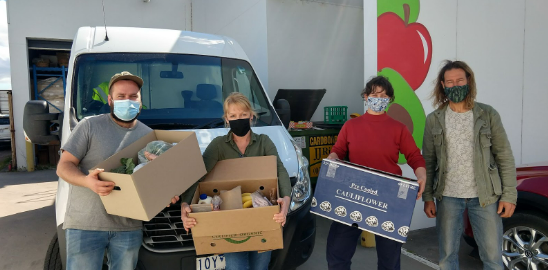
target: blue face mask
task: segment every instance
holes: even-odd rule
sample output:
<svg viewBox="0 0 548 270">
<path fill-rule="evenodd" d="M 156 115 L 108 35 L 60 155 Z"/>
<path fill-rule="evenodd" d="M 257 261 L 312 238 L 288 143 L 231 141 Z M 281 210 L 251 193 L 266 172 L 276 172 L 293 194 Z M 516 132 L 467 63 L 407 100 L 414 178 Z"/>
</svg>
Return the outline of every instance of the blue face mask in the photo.
<svg viewBox="0 0 548 270">
<path fill-rule="evenodd" d="M 368 97 L 366 102 L 369 109 L 373 110 L 373 111 L 378 113 L 383 111 L 386 110 L 387 107 L 390 101 L 390 98 L 384 98 Z"/>
<path fill-rule="evenodd" d="M 127 99 L 128 100 L 113 100 L 113 106 L 114 104 L 113 112 L 116 117 L 123 121 L 132 121 L 136 118 L 140 111 L 140 102 Z"/>
</svg>

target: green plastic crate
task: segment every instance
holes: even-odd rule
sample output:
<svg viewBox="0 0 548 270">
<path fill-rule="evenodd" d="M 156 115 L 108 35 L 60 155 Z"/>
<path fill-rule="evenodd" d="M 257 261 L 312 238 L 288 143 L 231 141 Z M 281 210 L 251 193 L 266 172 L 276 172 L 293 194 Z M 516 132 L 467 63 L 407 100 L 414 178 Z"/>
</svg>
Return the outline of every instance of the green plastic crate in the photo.
<svg viewBox="0 0 548 270">
<path fill-rule="evenodd" d="M 346 122 L 347 118 L 347 106 L 328 106 L 324 107 L 324 123 L 327 124 L 342 124 Z"/>
</svg>

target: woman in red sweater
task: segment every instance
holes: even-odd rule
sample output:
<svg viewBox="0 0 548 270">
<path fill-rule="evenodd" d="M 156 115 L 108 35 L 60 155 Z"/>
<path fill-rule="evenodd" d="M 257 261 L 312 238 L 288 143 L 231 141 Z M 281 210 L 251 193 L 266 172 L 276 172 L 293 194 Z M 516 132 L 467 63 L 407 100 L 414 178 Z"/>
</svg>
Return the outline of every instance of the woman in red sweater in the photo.
<svg viewBox="0 0 548 270">
<path fill-rule="evenodd" d="M 329 159 L 345 159 L 347 156 L 350 162 L 402 176 L 402 171 L 397 163 L 400 151 L 405 156 L 408 164 L 414 171 L 418 180 L 419 190 L 417 200 L 421 197 L 426 179 L 425 161 L 416 145 L 410 132 L 406 126 L 400 122 L 391 118 L 385 111 L 388 104 L 394 100 L 394 90 L 388 79 L 380 75 L 370 80 L 361 94 L 369 108 L 365 114 L 357 118 L 351 119 L 344 124 L 332 149 Z M 351 227 L 337 222 L 333 222 L 330 229 L 327 242 L 327 258 L 329 270 L 349 270 L 359 237 L 362 231 L 357 228 Z M 400 270 L 400 256 L 402 243 L 397 242 L 390 239 L 375 235 L 378 263 L 378 270 Z"/>
</svg>

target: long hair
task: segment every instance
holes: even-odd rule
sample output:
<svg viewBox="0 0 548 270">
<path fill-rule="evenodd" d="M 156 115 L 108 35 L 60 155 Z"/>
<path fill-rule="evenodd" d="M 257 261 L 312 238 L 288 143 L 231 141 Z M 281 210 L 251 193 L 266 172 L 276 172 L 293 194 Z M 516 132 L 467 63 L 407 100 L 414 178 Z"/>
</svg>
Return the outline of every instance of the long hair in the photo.
<svg viewBox="0 0 548 270">
<path fill-rule="evenodd" d="M 469 93 L 467 95 L 464 100 L 466 109 L 471 109 L 473 108 L 477 92 L 475 78 L 474 74 L 472 70 L 465 62 L 461 61 L 457 61 L 445 60 L 444 65 L 439 72 L 435 81 L 435 86 L 431 96 L 433 100 L 433 104 L 434 108 L 438 109 L 443 108 L 449 104 L 449 100 L 445 94 L 443 85 L 441 83 L 445 81 L 444 77 L 446 72 L 450 70 L 457 69 L 461 69 L 465 72 L 469 89 Z"/>
</svg>

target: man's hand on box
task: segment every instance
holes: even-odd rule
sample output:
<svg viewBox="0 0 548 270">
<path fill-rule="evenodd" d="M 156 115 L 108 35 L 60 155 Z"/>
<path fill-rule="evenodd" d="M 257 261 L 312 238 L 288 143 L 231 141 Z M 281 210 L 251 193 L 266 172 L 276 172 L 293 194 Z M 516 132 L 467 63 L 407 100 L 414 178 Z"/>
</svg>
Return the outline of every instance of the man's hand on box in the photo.
<svg viewBox="0 0 548 270">
<path fill-rule="evenodd" d="M 192 212 L 191 211 L 191 209 L 189 206 L 186 202 L 183 202 L 181 205 L 181 218 L 185 229 L 188 233 L 188 230 L 195 226 L 197 223 L 195 219 L 196 218 L 192 218 L 188 217 L 188 213 Z"/>
<path fill-rule="evenodd" d="M 434 201 L 427 201 L 425 202 L 424 203 L 424 211 L 427 216 L 427 217 L 432 218 L 436 217 L 436 207 Z"/>
<path fill-rule="evenodd" d="M 179 201 L 179 196 L 175 195 L 177 196 L 174 196 L 171 200 L 170 204 L 167 205 L 167 207 L 171 207 L 169 206 L 173 205 Z"/>
<path fill-rule="evenodd" d="M 115 183 L 111 181 L 102 181 L 98 179 L 98 174 L 104 171 L 104 169 L 94 169 L 96 170 L 90 172 L 87 176 L 86 175 L 84 180 L 85 184 L 85 187 L 89 188 L 91 190 L 101 196 L 105 196 L 110 194 L 113 189 L 115 185 Z"/>
<path fill-rule="evenodd" d="M 284 226 L 286 222 L 286 218 L 288 211 L 288 210 L 290 203 L 290 197 L 288 196 L 283 197 L 285 198 L 279 198 L 277 201 L 280 206 L 280 211 L 279 213 L 274 215 L 273 220 L 279 223 L 283 226 Z"/>
</svg>

